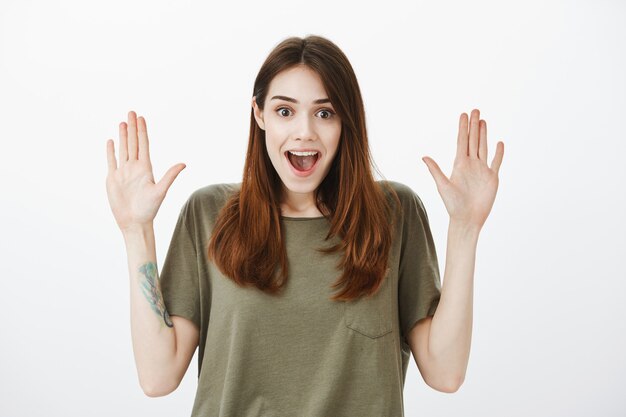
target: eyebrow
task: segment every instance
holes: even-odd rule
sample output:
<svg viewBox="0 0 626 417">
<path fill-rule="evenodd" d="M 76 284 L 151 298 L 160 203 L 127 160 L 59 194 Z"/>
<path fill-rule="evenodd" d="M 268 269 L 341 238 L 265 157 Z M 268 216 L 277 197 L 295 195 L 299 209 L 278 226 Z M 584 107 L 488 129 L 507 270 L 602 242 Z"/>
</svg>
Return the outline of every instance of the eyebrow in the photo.
<svg viewBox="0 0 626 417">
<path fill-rule="evenodd" d="M 299 102 L 295 99 L 290 97 L 279 95 L 275 95 L 277 96 L 273 96 L 270 100 L 277 99 L 292 102 L 298 104 Z M 322 98 L 324 99 L 318 99 L 313 101 L 313 105 L 314 104 L 330 103 L 330 100 L 327 98 Z"/>
</svg>

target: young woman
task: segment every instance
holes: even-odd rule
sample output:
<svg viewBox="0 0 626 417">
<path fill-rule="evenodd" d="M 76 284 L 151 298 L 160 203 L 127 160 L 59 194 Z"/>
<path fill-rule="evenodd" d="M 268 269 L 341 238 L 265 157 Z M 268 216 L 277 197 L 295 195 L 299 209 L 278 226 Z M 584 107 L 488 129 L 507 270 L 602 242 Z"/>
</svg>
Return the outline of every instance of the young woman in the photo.
<svg viewBox="0 0 626 417">
<path fill-rule="evenodd" d="M 403 387 L 411 353 L 425 382 L 438 391 L 455 392 L 463 382 L 469 356 L 472 325 L 473 272 L 478 235 L 494 203 L 504 143 L 499 142 L 491 167 L 487 166 L 486 125 L 476 110 L 460 117 L 456 159 L 451 177 L 447 178 L 431 158 L 422 158 L 433 176 L 450 217 L 444 283 L 441 287 L 436 250 L 423 203 L 409 187 L 395 181 L 374 181 L 362 100 L 357 80 L 348 59 L 334 43 L 320 36 L 290 37 L 276 46 L 262 66 L 254 84 L 247 155 L 241 183 L 209 185 L 194 191 L 182 207 L 161 272 L 156 265 L 153 220 L 168 189 L 185 165 L 172 166 L 160 182 L 155 183 L 150 162 L 146 122 L 131 111 L 127 123 L 121 122 L 118 168 L 112 139 L 107 142 L 108 165 L 107 190 L 112 211 L 125 239 L 131 282 L 131 326 L 133 347 L 141 386 L 148 396 L 163 396 L 177 389 L 198 346 L 198 382 L 192 416 L 403 416 Z"/>
</svg>

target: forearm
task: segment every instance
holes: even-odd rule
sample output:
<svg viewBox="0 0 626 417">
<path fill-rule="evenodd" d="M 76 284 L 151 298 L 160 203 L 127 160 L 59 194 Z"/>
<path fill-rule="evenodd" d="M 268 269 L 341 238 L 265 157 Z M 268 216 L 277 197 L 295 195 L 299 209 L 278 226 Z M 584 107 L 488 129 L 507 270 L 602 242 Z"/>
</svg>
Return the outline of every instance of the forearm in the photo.
<svg viewBox="0 0 626 417">
<path fill-rule="evenodd" d="M 428 349 L 430 357 L 438 370 L 437 375 L 449 385 L 460 386 L 464 379 L 469 359 L 472 332 L 473 312 L 473 287 L 476 251 L 479 232 L 476 228 L 450 222 L 448 234 L 446 261 L 441 298 L 431 324 Z"/>
<path fill-rule="evenodd" d="M 123 232 L 127 251 L 130 282 L 130 299 L 131 331 L 133 348 L 137 370 L 141 387 L 149 395 L 163 395 L 171 389 L 169 385 L 171 377 L 170 369 L 173 364 L 176 353 L 176 341 L 175 332 L 164 304 L 158 277 L 156 258 L 154 230 L 152 225 Z"/>
</svg>

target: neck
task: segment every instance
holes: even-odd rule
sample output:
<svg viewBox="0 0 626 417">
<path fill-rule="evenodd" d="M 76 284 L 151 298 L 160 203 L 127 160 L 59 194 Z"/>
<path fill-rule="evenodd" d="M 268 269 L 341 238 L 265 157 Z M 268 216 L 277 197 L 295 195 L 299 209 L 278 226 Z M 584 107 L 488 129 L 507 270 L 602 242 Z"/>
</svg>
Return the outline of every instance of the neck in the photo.
<svg viewBox="0 0 626 417">
<path fill-rule="evenodd" d="M 313 192 L 309 193 L 294 193 L 288 190 L 284 190 L 284 196 L 283 201 L 281 204 L 281 213 L 283 216 L 294 217 L 321 217 L 323 214 L 316 206 Z"/>
</svg>

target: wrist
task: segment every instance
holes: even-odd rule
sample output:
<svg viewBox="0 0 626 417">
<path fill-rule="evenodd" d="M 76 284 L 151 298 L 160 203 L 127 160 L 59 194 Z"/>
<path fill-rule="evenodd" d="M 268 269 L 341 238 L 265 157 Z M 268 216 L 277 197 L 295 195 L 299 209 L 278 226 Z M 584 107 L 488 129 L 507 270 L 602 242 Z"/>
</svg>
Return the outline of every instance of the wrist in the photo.
<svg viewBox="0 0 626 417">
<path fill-rule="evenodd" d="M 477 240 L 480 233 L 481 227 L 477 225 L 451 219 L 449 223 L 448 231 L 449 235 L 453 235 L 462 238 L 472 240 Z"/>
<path fill-rule="evenodd" d="M 152 222 L 148 222 L 150 223 L 136 224 L 130 225 L 126 227 L 121 229 L 123 235 L 126 240 L 137 237 L 147 236 L 150 235 L 154 235 L 154 227 Z"/>
</svg>

